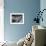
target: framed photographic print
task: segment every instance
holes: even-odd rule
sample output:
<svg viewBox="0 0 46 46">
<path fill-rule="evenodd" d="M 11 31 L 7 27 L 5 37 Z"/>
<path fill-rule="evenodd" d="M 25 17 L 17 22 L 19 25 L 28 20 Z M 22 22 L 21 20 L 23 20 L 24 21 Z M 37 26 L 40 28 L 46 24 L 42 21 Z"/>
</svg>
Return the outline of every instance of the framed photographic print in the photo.
<svg viewBox="0 0 46 46">
<path fill-rule="evenodd" d="M 24 24 L 24 13 L 10 13 L 10 24 Z"/>
</svg>

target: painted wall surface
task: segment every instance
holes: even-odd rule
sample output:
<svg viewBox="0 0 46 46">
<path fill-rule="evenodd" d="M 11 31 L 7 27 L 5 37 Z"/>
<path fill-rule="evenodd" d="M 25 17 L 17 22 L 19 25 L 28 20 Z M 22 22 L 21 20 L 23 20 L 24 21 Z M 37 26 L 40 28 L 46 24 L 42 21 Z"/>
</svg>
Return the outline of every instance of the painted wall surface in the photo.
<svg viewBox="0 0 46 46">
<path fill-rule="evenodd" d="M 30 30 L 31 32 L 32 26 L 32 22 L 35 16 L 36 17 L 38 15 L 34 14 L 39 11 L 40 7 L 40 0 L 4 0 L 4 32 L 5 38 L 4 36 L 5 40 L 10 41 L 17 41 L 21 38 L 23 38 Z M 12 13 L 12 12 L 16 13 L 20 12 L 18 13 L 24 13 L 24 24 L 14 24 L 16 25 L 10 24 L 10 13 Z"/>
<path fill-rule="evenodd" d="M 44 22 L 40 21 L 40 25 L 45 26 L 46 28 L 46 10 L 43 12 L 42 18 L 43 16 L 43 21 Z M 41 11 L 44 9 L 46 9 L 46 4 L 46 0 L 40 0 L 40 7 Z"/>
</svg>

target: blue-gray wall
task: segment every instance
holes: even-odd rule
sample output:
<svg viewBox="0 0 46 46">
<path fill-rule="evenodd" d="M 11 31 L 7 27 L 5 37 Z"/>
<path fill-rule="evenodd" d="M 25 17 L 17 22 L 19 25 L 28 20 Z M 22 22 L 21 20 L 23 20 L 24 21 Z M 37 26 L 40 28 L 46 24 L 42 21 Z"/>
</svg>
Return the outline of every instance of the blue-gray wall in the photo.
<svg viewBox="0 0 46 46">
<path fill-rule="evenodd" d="M 45 26 L 46 28 L 46 11 L 44 11 L 42 17 L 43 17 L 43 21 L 44 22 L 40 21 L 40 25 Z M 46 9 L 46 0 L 41 0 L 40 3 L 40 10 L 43 11 L 41 10 Z"/>
<path fill-rule="evenodd" d="M 32 26 L 32 22 L 34 18 L 35 16 L 36 18 L 36 14 L 35 14 L 38 10 L 39 12 L 40 6 L 40 0 L 4 0 L 4 30 L 5 40 L 10 41 L 16 41 L 23 37 L 31 30 Z M 15 24 L 16 25 L 10 24 L 10 13 L 12 12 L 19 13 L 17 12 L 22 13 L 24 13 L 24 24 L 19 24 L 21 25 Z"/>
</svg>

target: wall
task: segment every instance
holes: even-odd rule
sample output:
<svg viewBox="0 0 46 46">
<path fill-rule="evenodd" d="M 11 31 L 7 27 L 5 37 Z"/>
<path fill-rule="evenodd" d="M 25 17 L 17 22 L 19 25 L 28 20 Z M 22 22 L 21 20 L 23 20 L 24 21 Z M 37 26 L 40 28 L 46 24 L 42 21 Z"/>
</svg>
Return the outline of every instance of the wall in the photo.
<svg viewBox="0 0 46 46">
<path fill-rule="evenodd" d="M 40 10 L 46 9 L 46 0 L 40 0 Z M 40 21 L 40 25 L 42 25 L 42 26 L 46 27 L 46 11 L 43 14 L 42 16 L 44 20 L 43 20 L 43 22 L 42 21 Z M 46 35 L 45 35 L 46 36 Z M 45 41 L 46 41 L 46 40 Z M 45 43 L 46 43 L 46 42 Z"/>
<path fill-rule="evenodd" d="M 0 0 L 0 42 L 4 41 L 4 9 L 3 7 L 4 5 L 3 6 L 4 2 L 3 1 L 5 0 Z"/>
<path fill-rule="evenodd" d="M 40 7 L 41 11 L 44 9 L 46 9 L 46 0 L 40 0 Z M 46 17 L 46 11 L 44 11 L 42 16 L 43 18 L 43 23 L 41 20 L 40 25 L 41 25 L 46 27 L 46 19 L 45 21 Z"/>
<path fill-rule="evenodd" d="M 36 17 L 38 15 L 34 14 L 39 11 L 40 7 L 40 0 L 4 0 L 4 30 L 5 40 L 10 41 L 17 41 L 21 38 L 25 36 L 29 31 L 31 31 L 32 26 L 32 22 L 35 16 Z M 24 13 L 24 24 L 16 25 L 17 24 L 14 25 L 10 24 L 10 13 L 12 12 L 19 13 L 17 12 L 22 13 Z"/>
</svg>

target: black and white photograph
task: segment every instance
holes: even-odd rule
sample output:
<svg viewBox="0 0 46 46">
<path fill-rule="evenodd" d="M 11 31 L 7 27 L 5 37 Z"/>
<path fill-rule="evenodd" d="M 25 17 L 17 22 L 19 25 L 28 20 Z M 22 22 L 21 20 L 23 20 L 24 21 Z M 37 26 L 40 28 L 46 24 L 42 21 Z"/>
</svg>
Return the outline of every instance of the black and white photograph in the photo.
<svg viewBox="0 0 46 46">
<path fill-rule="evenodd" d="M 10 13 L 10 24 L 24 24 L 24 13 Z"/>
</svg>

